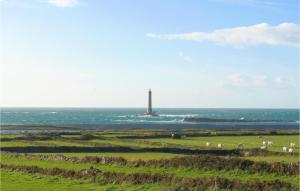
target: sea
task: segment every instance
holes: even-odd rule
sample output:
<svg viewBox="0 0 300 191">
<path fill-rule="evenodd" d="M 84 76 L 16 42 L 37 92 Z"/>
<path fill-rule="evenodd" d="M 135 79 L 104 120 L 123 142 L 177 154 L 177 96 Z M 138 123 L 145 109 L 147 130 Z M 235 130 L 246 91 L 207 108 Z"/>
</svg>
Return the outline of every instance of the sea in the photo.
<svg viewBox="0 0 300 191">
<path fill-rule="evenodd" d="M 187 128 L 241 128 L 272 128 L 295 129 L 299 129 L 299 109 L 230 109 L 192 108 L 158 108 L 154 109 L 158 116 L 151 116 L 143 115 L 147 109 L 143 108 L 1 108 L 0 115 L 1 113 L 1 125 L 19 125 L 24 126 L 35 125 L 58 126 L 69 126 L 101 128 Z M 187 122 L 184 119 L 190 117 L 200 117 L 216 119 L 250 119 L 254 122 Z M 258 120 L 271 120 L 273 121 L 263 122 Z"/>
</svg>

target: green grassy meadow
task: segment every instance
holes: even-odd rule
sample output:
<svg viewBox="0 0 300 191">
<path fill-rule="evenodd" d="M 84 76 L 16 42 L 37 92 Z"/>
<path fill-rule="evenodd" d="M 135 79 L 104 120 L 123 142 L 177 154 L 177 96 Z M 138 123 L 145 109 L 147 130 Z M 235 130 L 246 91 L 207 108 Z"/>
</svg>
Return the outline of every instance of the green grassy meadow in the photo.
<svg viewBox="0 0 300 191">
<path fill-rule="evenodd" d="M 284 168 L 290 169 L 289 164 L 299 164 L 299 136 L 296 132 L 281 131 L 269 133 L 262 131 L 241 131 L 217 131 L 183 130 L 176 133 L 187 136 L 183 138 L 175 139 L 170 136 L 171 131 L 163 130 L 119 130 L 114 131 L 108 130 L 100 131 L 75 133 L 71 134 L 64 133 L 23 135 L 1 135 L 1 190 L 5 191 L 24 190 L 108 190 L 179 190 L 197 190 L 197 185 L 188 182 L 202 180 L 209 181 L 218 178 L 224 182 L 213 186 L 205 185 L 207 190 L 242 190 L 239 184 L 252 185 L 256 184 L 271 185 L 278 181 L 290 190 L 299 190 L 299 171 L 293 172 L 278 170 Z M 296 144 L 293 153 L 286 153 L 282 151 L 282 147 L 287 146 L 292 142 Z M 262 141 L 272 141 L 274 144 L 261 152 Z M 98 169 L 99 173 L 91 175 L 81 175 L 90 169 Z M 280 190 L 277 183 L 275 187 L 269 186 L 266 190 Z M 217 165 L 205 159 L 216 159 Z M 217 144 L 224 144 L 224 149 L 217 148 Z M 280 168 L 272 168 L 277 164 L 281 164 Z M 219 163 L 227 166 L 216 167 Z M 243 144 L 243 148 L 238 148 L 238 144 Z M 264 190 L 258 186 L 254 190 Z M 205 146 L 207 142 L 211 143 L 210 147 Z M 158 175 L 163 178 L 151 178 Z M 247 168 L 241 166 L 249 164 Z M 197 160 L 194 163 L 188 160 Z M 29 170 L 35 168 L 39 170 Z M 230 161 L 239 161 L 234 163 Z M 106 175 L 110 177 L 105 179 Z M 234 185 L 238 185 L 235 189 Z"/>
</svg>

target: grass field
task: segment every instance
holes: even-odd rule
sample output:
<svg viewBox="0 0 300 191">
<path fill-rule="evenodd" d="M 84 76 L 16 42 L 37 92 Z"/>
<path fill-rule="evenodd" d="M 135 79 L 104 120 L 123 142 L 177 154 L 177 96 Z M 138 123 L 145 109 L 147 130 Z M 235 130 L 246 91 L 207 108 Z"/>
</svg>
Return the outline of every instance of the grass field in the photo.
<svg viewBox="0 0 300 191">
<path fill-rule="evenodd" d="M 263 141 L 271 141 L 273 142 L 273 146 L 269 147 L 269 150 L 274 151 L 278 151 L 278 152 L 282 151 L 282 147 L 285 146 L 289 146 L 290 142 L 296 143 L 295 144 L 299 147 L 298 141 L 299 137 L 300 136 L 263 136 L 262 138 L 258 138 L 258 136 L 220 136 L 216 137 L 197 137 L 181 139 L 158 138 L 156 139 L 148 139 L 147 141 L 153 142 L 157 142 L 162 144 L 165 143 L 178 144 L 187 147 L 206 147 L 206 142 L 210 142 L 212 145 L 212 147 L 217 147 L 218 142 L 223 144 L 225 149 L 233 149 L 238 147 L 238 144 L 243 144 L 245 149 L 246 148 L 259 148 L 262 144 Z"/>
<path fill-rule="evenodd" d="M 293 171 L 281 171 L 282 167 L 287 169 L 290 164 L 299 164 L 299 134 L 284 132 L 279 132 L 267 134 L 255 131 L 244 131 L 245 135 L 237 131 L 218 131 L 213 133 L 194 130 L 188 130 L 177 133 L 186 135 L 186 138 L 176 139 L 170 137 L 171 132 L 163 130 L 139 130 L 113 131 L 104 130 L 91 133 L 55 134 L 17 135 L 1 135 L 1 165 L 6 165 L 1 168 L 1 190 L 5 191 L 22 190 L 125 190 L 176 190 L 180 187 L 184 190 L 197 190 L 197 184 L 190 184 L 192 180 L 198 182 L 198 178 L 207 181 L 205 190 L 231 190 L 233 185 L 239 186 L 240 184 L 251 185 L 261 184 L 270 186 L 266 188 L 262 186 L 252 187 L 252 190 L 279 190 L 278 185 L 278 180 L 283 189 L 292 190 L 299 190 L 299 170 Z M 288 146 L 292 142 L 297 144 L 292 154 L 282 152 L 282 146 Z M 87 177 L 79 175 L 90 169 L 98 169 L 102 173 Z M 273 145 L 268 147 L 265 151 L 259 151 L 263 141 L 272 141 Z M 217 161 L 216 163 L 204 160 L 197 162 L 188 161 L 208 156 Z M 218 178 L 226 182 L 208 186 Z M 98 162 L 84 160 L 89 156 L 95 156 Z M 54 174 L 61 171 L 75 171 L 66 175 Z M 269 169 L 276 164 L 281 164 L 280 168 Z M 219 143 L 224 145 L 223 149 L 216 148 Z M 237 150 L 239 144 L 243 144 L 244 148 Z M 212 146 L 206 148 L 206 142 L 210 142 Z M 246 168 L 239 165 L 251 164 Z M 108 179 L 102 178 L 109 175 L 113 177 Z M 29 170 L 39 167 L 39 171 Z M 240 187 L 235 190 L 244 190 L 245 188 Z M 159 175 L 163 178 L 151 178 Z M 74 173 L 80 174 L 73 178 Z M 238 160 L 243 161 L 238 163 L 234 162 Z M 224 168 L 218 166 L 224 164 Z"/>
<path fill-rule="evenodd" d="M 1 170 L 1 190 L 24 191 L 33 191 L 37 190 L 50 191 L 56 190 L 63 191 L 100 191 L 105 190 L 110 191 L 114 190 L 115 191 L 120 191 L 124 190 L 133 191 L 144 191 L 148 190 L 153 191 L 164 189 L 164 185 L 150 185 L 148 184 L 144 185 L 122 184 L 108 184 L 94 183 L 88 180 L 76 180 L 60 177 L 39 175 L 33 174 L 24 173 L 7 171 L 5 170 Z"/>
</svg>

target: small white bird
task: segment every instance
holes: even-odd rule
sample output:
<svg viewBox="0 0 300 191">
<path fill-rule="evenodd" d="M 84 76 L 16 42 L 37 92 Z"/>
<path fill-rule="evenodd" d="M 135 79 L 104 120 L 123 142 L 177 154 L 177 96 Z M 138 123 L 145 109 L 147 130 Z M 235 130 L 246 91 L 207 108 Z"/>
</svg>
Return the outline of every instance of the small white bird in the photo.
<svg viewBox="0 0 300 191">
<path fill-rule="evenodd" d="M 282 148 L 283 152 L 287 152 L 288 148 L 286 147 L 284 147 Z"/>
<path fill-rule="evenodd" d="M 222 144 L 218 144 L 217 147 L 219 148 L 223 148 L 225 146 Z"/>
<path fill-rule="evenodd" d="M 265 141 L 263 141 L 262 144 L 265 145 L 268 143 Z"/>
<path fill-rule="evenodd" d="M 291 153 L 293 153 L 294 149 L 293 151 L 293 148 L 289 148 L 288 152 Z"/>
<path fill-rule="evenodd" d="M 210 142 L 206 142 L 206 146 L 209 147 L 211 146 L 211 143 Z"/>
</svg>

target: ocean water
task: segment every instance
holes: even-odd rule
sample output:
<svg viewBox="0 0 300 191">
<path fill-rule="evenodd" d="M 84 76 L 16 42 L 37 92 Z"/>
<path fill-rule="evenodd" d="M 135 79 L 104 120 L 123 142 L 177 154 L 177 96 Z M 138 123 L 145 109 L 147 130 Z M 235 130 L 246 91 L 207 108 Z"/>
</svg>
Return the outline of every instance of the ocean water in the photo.
<svg viewBox="0 0 300 191">
<path fill-rule="evenodd" d="M 202 117 L 213 118 L 236 119 L 272 120 L 282 120 L 282 122 L 252 122 L 244 123 L 238 122 L 239 125 L 245 125 L 258 126 L 265 125 L 269 126 L 276 125 L 282 127 L 287 127 L 291 125 L 295 128 L 299 123 L 299 109 L 161 109 L 155 109 L 155 111 L 159 116 L 152 117 L 143 115 L 146 109 L 129 109 L 89 108 L 1 108 L 1 124 L 4 125 L 76 125 L 80 126 L 89 125 L 103 125 L 135 125 L 139 126 L 148 125 L 154 125 L 163 127 L 165 125 L 189 126 L 190 125 L 218 125 L 220 126 L 225 125 L 233 126 L 237 125 L 236 123 L 220 122 L 185 122 L 182 120 L 186 117 Z"/>
</svg>

